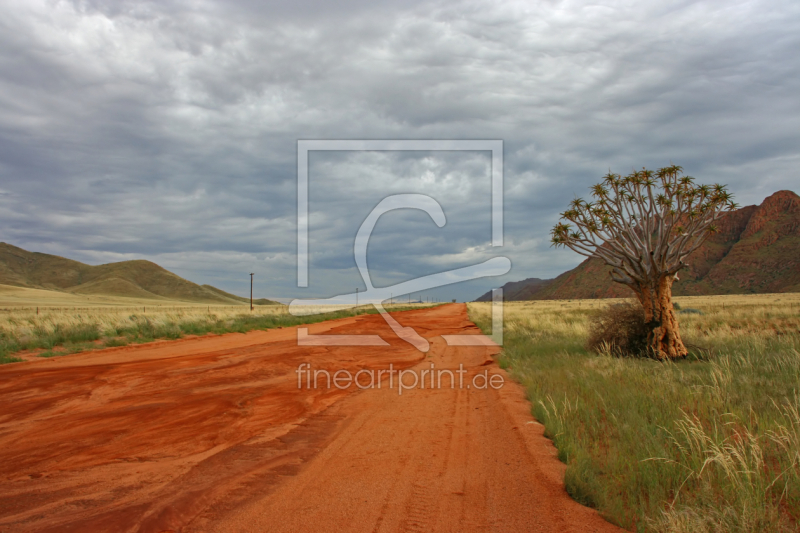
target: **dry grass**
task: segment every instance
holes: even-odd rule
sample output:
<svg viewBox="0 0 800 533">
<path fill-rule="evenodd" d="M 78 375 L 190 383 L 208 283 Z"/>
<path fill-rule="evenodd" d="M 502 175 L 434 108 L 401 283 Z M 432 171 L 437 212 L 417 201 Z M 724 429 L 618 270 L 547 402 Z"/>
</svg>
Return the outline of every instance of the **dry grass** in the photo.
<svg viewBox="0 0 800 533">
<path fill-rule="evenodd" d="M 800 293 L 785 293 L 783 294 L 675 297 L 675 301 L 682 309 L 678 312 L 682 336 L 690 342 L 715 346 L 738 342 L 761 343 L 787 333 L 800 333 Z M 504 309 L 507 331 L 522 331 L 547 338 L 552 337 L 574 336 L 585 340 L 589 333 L 589 314 L 626 300 L 620 299 L 598 299 L 594 300 L 555 300 L 506 303 Z M 474 302 L 469 304 L 470 314 L 490 321 L 491 302 Z M 694 309 L 701 313 L 691 313 Z"/>
<path fill-rule="evenodd" d="M 149 301 L 150 305 L 131 307 L 48 307 L 13 309 L 0 309 L 0 364 L 22 360 L 15 353 L 34 350 L 39 357 L 68 354 L 103 347 L 121 346 L 131 343 L 149 342 L 155 339 L 175 339 L 187 335 L 217 334 L 287 326 L 376 312 L 372 306 L 361 306 L 357 309 L 341 310 L 321 306 L 305 309 L 317 313 L 309 316 L 292 316 L 285 305 L 256 306 L 252 312 L 247 306 L 169 305 L 156 305 Z M 397 305 L 385 306 L 391 311 L 428 306 L 424 304 Z"/>
<path fill-rule="evenodd" d="M 800 513 L 800 390 L 800 294 L 744 296 L 681 297 L 680 328 L 686 341 L 704 348 L 690 360 L 674 363 L 624 359 L 585 350 L 590 314 L 618 300 L 527 302 L 506 304 L 505 345 L 501 363 L 526 386 L 538 419 L 544 424 L 568 467 L 565 480 L 572 497 L 597 508 L 611 521 L 633 530 L 668 532 L 718 532 L 795 531 Z M 470 304 L 471 317 L 481 326 L 489 328 L 490 304 Z"/>
</svg>

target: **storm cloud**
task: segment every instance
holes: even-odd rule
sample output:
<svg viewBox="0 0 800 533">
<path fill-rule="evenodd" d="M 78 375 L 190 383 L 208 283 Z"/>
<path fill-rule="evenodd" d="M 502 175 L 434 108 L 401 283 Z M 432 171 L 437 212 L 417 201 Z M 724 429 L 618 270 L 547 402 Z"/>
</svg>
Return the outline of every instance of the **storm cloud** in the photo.
<svg viewBox="0 0 800 533">
<path fill-rule="evenodd" d="M 352 241 L 360 224 L 377 202 L 388 194 L 419 192 L 438 199 L 449 220 L 439 229 L 424 212 L 406 211 L 386 214 L 376 228 L 368 251 L 375 284 L 389 284 L 503 255 L 513 260 L 510 274 L 431 291 L 432 297 L 470 299 L 511 279 L 555 276 L 581 261 L 575 253 L 550 249 L 548 231 L 568 202 L 606 173 L 678 163 L 701 182 L 727 182 L 740 204 L 753 204 L 779 189 L 796 189 L 800 158 L 800 3 L 786 1 L 756 2 L 418 2 L 92 1 L 4 1 L 0 32 L 0 240 L 28 249 L 61 255 L 95 264 L 134 258 L 148 258 L 193 281 L 244 294 L 249 290 L 249 272 L 256 272 L 256 295 L 281 298 L 332 295 L 364 287 L 353 261 Z M 309 163 L 311 282 L 307 289 L 296 288 L 297 139 L 502 139 L 505 147 L 505 246 L 490 247 L 490 155 L 486 152 L 312 152 Z"/>
</svg>

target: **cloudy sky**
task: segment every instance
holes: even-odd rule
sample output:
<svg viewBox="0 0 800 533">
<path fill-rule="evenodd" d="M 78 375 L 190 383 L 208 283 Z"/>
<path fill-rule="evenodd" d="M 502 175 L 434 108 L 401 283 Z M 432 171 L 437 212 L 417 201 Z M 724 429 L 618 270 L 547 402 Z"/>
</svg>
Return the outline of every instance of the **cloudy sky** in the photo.
<svg viewBox="0 0 800 533">
<path fill-rule="evenodd" d="M 422 211 L 397 211 L 383 215 L 371 238 L 368 256 L 374 284 L 383 286 L 504 255 L 513 261 L 510 274 L 429 291 L 428 296 L 465 300 L 510 280 L 553 277 L 581 261 L 580 255 L 550 248 L 547 233 L 567 203 L 606 173 L 678 163 L 701 182 L 727 182 L 741 205 L 758 203 L 777 189 L 800 189 L 800 3 L 793 1 L 540 1 L 520 2 L 298 1 L 214 0 L 104 1 L 0 0 L 0 240 L 34 251 L 52 253 L 94 264 L 146 257 L 189 279 L 244 295 L 249 291 L 249 272 L 256 272 L 256 296 L 288 298 L 330 296 L 364 287 L 353 260 L 353 238 L 362 221 L 383 196 L 419 192 L 437 199 L 448 219 L 441 229 Z M 297 139 L 498 139 L 504 142 L 505 246 L 491 247 L 489 152 L 312 152 L 309 157 L 310 287 L 297 289 Z"/>
</svg>

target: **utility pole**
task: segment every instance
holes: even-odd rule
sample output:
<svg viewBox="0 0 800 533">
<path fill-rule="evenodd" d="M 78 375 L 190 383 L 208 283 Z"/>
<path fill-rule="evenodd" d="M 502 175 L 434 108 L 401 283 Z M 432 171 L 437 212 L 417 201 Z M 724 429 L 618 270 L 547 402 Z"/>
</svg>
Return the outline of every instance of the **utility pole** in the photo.
<svg viewBox="0 0 800 533">
<path fill-rule="evenodd" d="M 358 297 L 359 289 L 357 286 L 356 291 L 356 310 L 358 306 Z"/>
<path fill-rule="evenodd" d="M 254 273 L 250 273 L 251 278 L 250 297 L 250 309 L 252 312 L 254 308 L 253 305 L 253 279 Z"/>
</svg>

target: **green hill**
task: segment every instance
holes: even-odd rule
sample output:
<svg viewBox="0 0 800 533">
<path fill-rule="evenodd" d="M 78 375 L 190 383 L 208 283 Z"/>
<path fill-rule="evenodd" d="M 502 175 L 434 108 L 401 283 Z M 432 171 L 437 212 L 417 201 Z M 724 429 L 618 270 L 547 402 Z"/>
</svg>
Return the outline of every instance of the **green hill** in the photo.
<svg viewBox="0 0 800 533">
<path fill-rule="evenodd" d="M 207 285 L 202 286 L 186 280 L 150 261 L 136 260 L 93 266 L 58 256 L 29 251 L 4 243 L 0 243 L 0 284 L 31 288 L 52 290 L 85 295 L 105 295 L 125 297 L 234 305 L 250 301 Z"/>
</svg>

